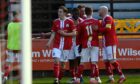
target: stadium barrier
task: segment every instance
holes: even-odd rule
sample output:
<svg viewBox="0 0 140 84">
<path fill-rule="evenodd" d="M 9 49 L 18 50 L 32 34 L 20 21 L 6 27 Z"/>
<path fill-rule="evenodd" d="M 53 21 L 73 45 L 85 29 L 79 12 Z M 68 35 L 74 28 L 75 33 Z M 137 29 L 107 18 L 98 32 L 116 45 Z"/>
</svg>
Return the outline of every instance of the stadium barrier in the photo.
<svg viewBox="0 0 140 84">
<path fill-rule="evenodd" d="M 115 27 L 117 31 L 117 33 L 133 33 L 140 32 L 140 19 L 121 19 L 123 20 L 116 19 L 115 22 Z"/>
<path fill-rule="evenodd" d="M 119 42 L 117 50 L 117 58 L 119 59 L 117 59 L 120 63 L 123 69 L 140 69 L 140 48 L 139 44 L 140 42 L 140 38 L 132 38 L 134 39 L 128 38 L 119 38 Z M 32 56 L 33 70 L 51 70 L 54 68 L 52 67 L 53 65 L 52 52 L 52 48 L 48 49 L 46 47 L 47 39 L 33 39 L 32 42 Z M 100 57 L 99 63 L 99 67 L 100 69 L 104 69 L 104 66 L 102 56 L 102 46 L 100 46 L 99 59 Z M 86 63 L 86 65 L 85 69 L 89 69 L 89 63 Z M 68 68 L 68 62 L 67 64 L 67 70 Z M 4 43 L 7 41 L 3 41 Z M 6 53 L 5 54 L 6 56 Z M 16 66 L 16 63 L 15 64 Z"/>
<path fill-rule="evenodd" d="M 119 62 L 120 62 L 123 69 L 140 69 L 140 46 L 139 48 L 140 39 L 121 39 L 120 37 L 119 42 L 119 43 L 117 51 L 117 57 Z M 35 39 L 37 40 L 33 40 L 33 50 L 32 54 L 33 60 L 33 69 L 36 70 L 51 70 L 53 69 L 52 65 L 53 67 L 53 61 L 51 53 L 52 53 L 52 49 L 50 48 L 51 49 L 46 49 L 45 45 L 46 45 L 47 40 L 45 39 Z M 99 67 L 100 69 L 104 69 L 104 65 L 102 59 L 102 50 L 100 45 L 99 59 L 100 57 L 99 63 Z M 89 68 L 89 64 L 87 62 L 85 69 L 88 69 Z M 67 68 L 68 70 L 68 67 Z"/>
</svg>

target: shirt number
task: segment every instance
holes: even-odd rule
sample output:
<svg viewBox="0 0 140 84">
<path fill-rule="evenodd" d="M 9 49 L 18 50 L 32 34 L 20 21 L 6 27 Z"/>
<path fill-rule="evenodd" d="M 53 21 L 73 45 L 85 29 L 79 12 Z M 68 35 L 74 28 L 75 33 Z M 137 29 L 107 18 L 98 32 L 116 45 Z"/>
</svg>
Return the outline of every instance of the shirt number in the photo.
<svg viewBox="0 0 140 84">
<path fill-rule="evenodd" d="M 93 34 L 92 30 L 92 26 L 91 25 L 87 25 L 89 26 L 86 26 L 87 33 L 88 35 L 92 35 Z"/>
</svg>

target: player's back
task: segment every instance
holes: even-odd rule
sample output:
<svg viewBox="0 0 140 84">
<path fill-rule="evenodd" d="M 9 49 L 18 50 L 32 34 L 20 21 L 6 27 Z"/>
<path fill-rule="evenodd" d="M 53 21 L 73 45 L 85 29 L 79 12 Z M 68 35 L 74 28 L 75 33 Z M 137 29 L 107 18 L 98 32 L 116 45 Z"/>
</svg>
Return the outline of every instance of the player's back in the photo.
<svg viewBox="0 0 140 84">
<path fill-rule="evenodd" d="M 98 20 L 94 19 L 95 18 L 91 18 L 89 19 L 85 19 L 80 25 L 80 33 L 81 37 L 82 47 L 86 47 L 85 48 L 87 47 L 87 42 L 90 41 L 91 41 L 91 45 L 94 46 L 98 46 L 99 42 L 98 39 L 99 41 L 98 36 L 98 32 L 94 30 L 93 29 L 94 25 L 98 26 Z"/>
</svg>

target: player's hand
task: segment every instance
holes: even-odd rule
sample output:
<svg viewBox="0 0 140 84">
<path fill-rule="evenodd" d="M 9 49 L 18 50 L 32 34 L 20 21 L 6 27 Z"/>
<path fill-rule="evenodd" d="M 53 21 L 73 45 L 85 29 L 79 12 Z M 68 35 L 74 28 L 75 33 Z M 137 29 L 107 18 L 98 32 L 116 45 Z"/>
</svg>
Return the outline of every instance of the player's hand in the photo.
<svg viewBox="0 0 140 84">
<path fill-rule="evenodd" d="M 49 41 L 46 45 L 47 49 L 50 48 L 50 44 Z"/>
<path fill-rule="evenodd" d="M 79 45 L 78 50 L 79 53 L 81 53 L 82 49 L 82 45 Z"/>
<path fill-rule="evenodd" d="M 93 30 L 98 30 L 98 25 L 92 25 Z"/>
<path fill-rule="evenodd" d="M 64 30 L 60 30 L 57 32 L 61 35 L 65 36 L 65 34 L 66 34 Z"/>
</svg>

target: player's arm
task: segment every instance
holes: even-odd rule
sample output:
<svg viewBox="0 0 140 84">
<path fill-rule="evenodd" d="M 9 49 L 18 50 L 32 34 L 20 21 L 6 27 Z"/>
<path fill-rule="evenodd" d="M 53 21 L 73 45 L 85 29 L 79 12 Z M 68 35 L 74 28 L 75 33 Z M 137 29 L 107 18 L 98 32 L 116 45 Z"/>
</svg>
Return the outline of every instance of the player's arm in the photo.
<svg viewBox="0 0 140 84">
<path fill-rule="evenodd" d="M 41 33 L 41 36 L 49 36 L 53 33 L 52 32 L 49 32 L 45 33 Z"/>
<path fill-rule="evenodd" d="M 49 40 L 46 46 L 49 48 L 54 39 L 55 35 L 55 32 L 52 32 Z"/>
<path fill-rule="evenodd" d="M 5 32 L 5 35 L 1 37 L 5 37 L 3 38 L 8 39 L 8 31 L 10 27 L 10 24 L 9 26 L 10 23 L 7 25 L 7 28 Z"/>
<path fill-rule="evenodd" d="M 46 47 L 48 47 L 49 48 L 54 39 L 56 34 L 57 28 L 55 25 L 55 23 L 53 23 L 53 27 L 52 27 L 50 39 L 48 41 Z"/>
<path fill-rule="evenodd" d="M 79 46 L 81 44 L 83 35 L 82 32 L 82 23 L 79 23 L 77 27 L 77 38 L 79 41 Z"/>
<path fill-rule="evenodd" d="M 107 17 L 105 20 L 105 28 L 101 28 L 100 26 L 99 31 L 99 32 L 104 33 L 111 30 L 112 22 L 112 18 L 111 17 Z"/>
<path fill-rule="evenodd" d="M 61 34 L 59 35 L 66 36 L 76 36 L 77 33 L 75 28 L 74 30 L 71 31 L 73 32 L 68 32 L 64 30 L 61 30 L 57 31 Z"/>
<path fill-rule="evenodd" d="M 78 35 L 77 38 L 79 40 L 78 43 L 79 47 L 78 48 L 78 52 L 81 53 L 82 49 L 82 42 L 83 36 L 82 31 L 83 33 L 82 28 L 82 23 L 80 23 L 79 25 L 78 23 L 77 34 Z"/>
<path fill-rule="evenodd" d="M 60 30 L 57 32 L 61 34 L 59 35 L 66 36 L 76 36 L 77 34 L 77 33 L 73 20 L 70 24 L 70 25 L 71 30 L 70 28 L 71 32 L 69 32 L 64 30 Z"/>
</svg>

